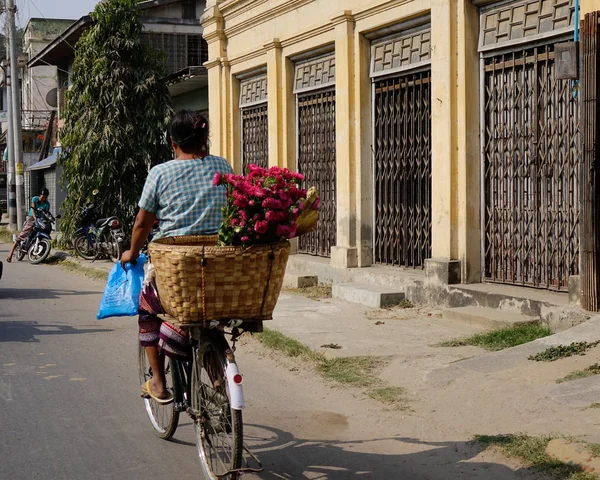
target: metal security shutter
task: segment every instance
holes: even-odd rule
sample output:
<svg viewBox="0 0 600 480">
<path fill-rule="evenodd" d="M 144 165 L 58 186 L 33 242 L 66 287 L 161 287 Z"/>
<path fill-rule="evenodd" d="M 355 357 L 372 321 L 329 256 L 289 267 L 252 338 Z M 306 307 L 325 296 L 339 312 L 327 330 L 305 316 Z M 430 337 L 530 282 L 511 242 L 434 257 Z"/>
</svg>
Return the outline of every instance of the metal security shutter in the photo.
<svg viewBox="0 0 600 480">
<path fill-rule="evenodd" d="M 240 85 L 241 139 L 242 167 L 244 171 L 251 164 L 255 164 L 264 168 L 268 168 L 268 113 L 267 80 L 266 75 L 250 78 L 252 79 L 243 80 Z"/>
<path fill-rule="evenodd" d="M 541 0 L 506 3 L 481 12 L 480 48 L 482 53 L 482 130 L 483 156 L 484 278 L 489 281 L 567 291 L 569 276 L 579 274 L 579 188 L 580 160 L 579 133 L 579 100 L 570 81 L 558 80 L 555 75 L 554 45 L 573 29 L 573 0 Z"/>
<path fill-rule="evenodd" d="M 337 219 L 336 210 L 336 145 L 335 122 L 336 113 L 335 90 L 335 56 L 329 55 L 320 58 L 297 64 L 295 75 L 295 92 L 297 96 L 298 156 L 298 171 L 305 175 L 304 187 L 316 186 L 321 198 L 319 226 L 316 231 L 299 238 L 299 252 L 329 258 L 332 247 L 336 245 Z"/>
<path fill-rule="evenodd" d="M 371 72 L 374 88 L 373 100 L 374 126 L 373 136 L 374 154 L 374 222 L 374 262 L 381 264 L 423 268 L 425 259 L 431 257 L 431 111 L 430 27 L 426 25 L 373 43 L 371 55 Z"/>
</svg>

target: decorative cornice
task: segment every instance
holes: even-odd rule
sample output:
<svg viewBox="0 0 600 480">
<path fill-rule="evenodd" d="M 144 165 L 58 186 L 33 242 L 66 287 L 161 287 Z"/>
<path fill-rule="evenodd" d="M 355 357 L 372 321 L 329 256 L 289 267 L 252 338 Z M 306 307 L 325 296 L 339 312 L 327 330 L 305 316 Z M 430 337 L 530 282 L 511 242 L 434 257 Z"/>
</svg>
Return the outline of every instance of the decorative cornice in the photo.
<svg viewBox="0 0 600 480">
<path fill-rule="evenodd" d="M 247 12 L 255 8 L 260 5 L 268 2 L 270 0 L 231 0 L 227 1 L 220 5 L 221 10 L 225 12 L 229 18 L 234 18 Z"/>
<path fill-rule="evenodd" d="M 266 11 L 258 14 L 238 24 L 224 30 L 227 36 L 228 37 L 232 37 L 263 23 L 268 20 L 278 17 L 295 9 L 302 7 L 302 6 L 312 2 L 314 0 L 286 0 L 281 4 Z"/>
<path fill-rule="evenodd" d="M 264 47 L 265 51 L 281 48 L 281 43 L 279 39 L 277 38 L 274 39 L 264 44 Z"/>
<path fill-rule="evenodd" d="M 250 60 L 263 56 L 267 53 L 264 48 L 258 48 L 234 58 L 229 59 L 232 66 L 243 63 Z"/>
<path fill-rule="evenodd" d="M 231 67 L 231 63 L 227 58 L 223 57 L 222 57 L 219 59 L 222 67 L 227 68 Z"/>
<path fill-rule="evenodd" d="M 201 16 L 200 22 L 206 29 L 206 27 L 223 20 L 223 16 L 217 6 L 213 6 L 206 9 Z"/>
<path fill-rule="evenodd" d="M 390 1 L 371 7 L 367 8 L 361 11 L 355 11 L 353 16 L 355 21 L 361 20 L 388 11 L 401 5 L 410 3 L 414 0 L 388 0 Z M 428 11 L 431 9 L 430 2 L 426 2 L 422 1 L 421 3 L 426 3 L 428 4 L 423 6 L 421 11 Z"/>
<path fill-rule="evenodd" d="M 283 40 L 281 42 L 282 47 L 287 47 L 308 39 L 319 36 L 320 35 L 334 30 L 334 25 L 330 22 L 324 24 L 310 30 L 302 32 L 298 34 Z"/>
<path fill-rule="evenodd" d="M 214 31 L 208 32 L 204 31 L 203 36 L 204 40 L 209 44 L 211 44 L 217 41 L 226 39 L 226 37 L 222 29 L 219 29 Z"/>
<path fill-rule="evenodd" d="M 217 59 L 211 60 L 204 63 L 203 66 L 209 70 L 215 67 L 220 66 L 221 66 L 221 59 L 219 58 Z"/>
<path fill-rule="evenodd" d="M 353 23 L 354 21 L 354 17 L 351 10 L 345 10 L 345 11 L 332 17 L 331 20 L 332 25 L 336 26 L 343 23 Z"/>
</svg>

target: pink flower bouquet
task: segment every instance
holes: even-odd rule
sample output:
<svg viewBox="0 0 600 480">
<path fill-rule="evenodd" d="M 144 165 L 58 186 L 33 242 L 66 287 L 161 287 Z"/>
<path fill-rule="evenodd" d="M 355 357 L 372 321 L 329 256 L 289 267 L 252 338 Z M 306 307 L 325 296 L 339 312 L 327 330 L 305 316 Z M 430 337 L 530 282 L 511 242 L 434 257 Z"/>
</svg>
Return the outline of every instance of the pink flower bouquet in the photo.
<svg viewBox="0 0 600 480">
<path fill-rule="evenodd" d="M 267 170 L 253 164 L 248 167 L 248 172 L 245 176 L 230 174 L 217 174 L 214 179 L 214 185 L 224 185 L 227 189 L 227 204 L 223 210 L 224 220 L 219 232 L 219 245 L 226 246 L 265 244 L 293 238 L 299 235 L 298 220 L 311 210 L 310 219 L 318 218 L 319 200 L 314 189 L 313 200 L 307 202 L 307 191 L 298 186 L 305 177 L 301 174 L 277 167 L 273 167 Z M 306 233 L 304 227 L 300 233 Z"/>
</svg>

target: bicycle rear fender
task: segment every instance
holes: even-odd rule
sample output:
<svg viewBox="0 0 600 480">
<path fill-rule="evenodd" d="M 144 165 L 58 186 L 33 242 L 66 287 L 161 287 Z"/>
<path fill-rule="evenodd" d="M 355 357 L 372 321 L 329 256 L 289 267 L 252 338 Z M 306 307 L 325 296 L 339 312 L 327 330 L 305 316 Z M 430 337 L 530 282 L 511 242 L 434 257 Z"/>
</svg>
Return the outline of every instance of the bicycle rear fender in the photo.
<svg viewBox="0 0 600 480">
<path fill-rule="evenodd" d="M 231 408 L 234 410 L 243 410 L 245 406 L 242 382 L 243 384 L 243 378 L 236 363 L 234 355 L 232 351 L 229 348 L 225 353 L 227 365 L 226 370 L 226 375 L 231 398 Z"/>
</svg>

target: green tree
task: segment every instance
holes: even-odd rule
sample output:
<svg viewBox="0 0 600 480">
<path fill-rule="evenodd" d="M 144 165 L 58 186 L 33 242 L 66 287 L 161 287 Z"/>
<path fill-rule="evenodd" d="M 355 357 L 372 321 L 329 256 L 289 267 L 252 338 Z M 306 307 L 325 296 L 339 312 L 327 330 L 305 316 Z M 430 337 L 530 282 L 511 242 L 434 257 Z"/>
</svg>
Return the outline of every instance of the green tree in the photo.
<svg viewBox="0 0 600 480">
<path fill-rule="evenodd" d="M 143 43 L 141 35 L 142 29 L 135 0 L 104 0 L 99 2 L 92 15 L 94 23 L 77 44 L 70 89 L 67 96 L 64 128 L 61 132 L 62 152 L 58 161 L 63 168 L 62 183 L 67 192 L 61 225 L 67 241 L 72 237 L 78 225 L 82 205 L 89 200 L 93 189 L 101 190 L 95 200 L 104 215 L 117 215 L 128 229 L 133 221 L 137 205 L 149 168 L 169 157 L 171 152 L 166 133 L 172 111 L 167 87 L 159 80 L 165 74 L 164 55 Z"/>
<path fill-rule="evenodd" d="M 6 47 L 6 38 L 4 34 L 0 33 L 0 62 L 6 60 L 8 57 Z M 17 52 L 23 52 L 23 47 L 25 30 L 22 28 L 17 28 L 16 32 L 17 38 Z"/>
</svg>

